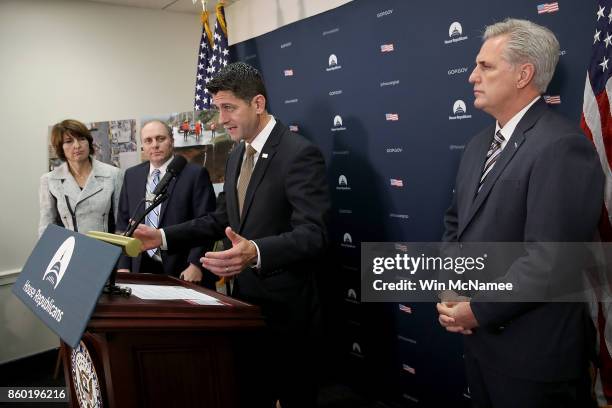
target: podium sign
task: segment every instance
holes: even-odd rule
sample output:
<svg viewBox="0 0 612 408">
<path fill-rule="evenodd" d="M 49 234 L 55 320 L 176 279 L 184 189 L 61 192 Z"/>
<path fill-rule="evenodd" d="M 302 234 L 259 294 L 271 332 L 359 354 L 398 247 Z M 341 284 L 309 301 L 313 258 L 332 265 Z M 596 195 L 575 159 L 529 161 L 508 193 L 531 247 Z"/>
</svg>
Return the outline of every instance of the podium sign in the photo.
<svg viewBox="0 0 612 408">
<path fill-rule="evenodd" d="M 49 225 L 35 246 L 16 282 L 11 290 L 42 322 L 65 342 L 75 349 L 79 342 L 109 275 L 114 267 L 121 252 L 120 248 L 114 246 L 54 225 Z"/>
</svg>

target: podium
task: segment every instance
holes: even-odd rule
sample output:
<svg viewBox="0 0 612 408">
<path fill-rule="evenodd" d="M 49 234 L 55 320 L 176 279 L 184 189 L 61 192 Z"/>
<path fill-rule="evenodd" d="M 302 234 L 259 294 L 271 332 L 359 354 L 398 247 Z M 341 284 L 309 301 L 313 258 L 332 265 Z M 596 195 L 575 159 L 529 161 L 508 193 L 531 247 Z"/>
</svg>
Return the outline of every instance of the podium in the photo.
<svg viewBox="0 0 612 408">
<path fill-rule="evenodd" d="M 202 292 L 221 301 L 224 305 L 196 305 L 184 300 L 143 300 L 133 295 L 129 297 L 101 295 L 80 343 L 74 350 L 62 341 L 61 347 L 65 374 L 71 407 L 96 406 L 97 401 L 105 407 L 185 407 L 230 408 L 239 406 L 240 390 L 246 390 L 249 377 L 256 376 L 256 367 L 240 367 L 240 353 L 258 352 L 249 348 L 253 339 L 261 334 L 264 323 L 259 308 L 169 276 L 125 273 L 117 275 L 117 284 L 126 283 L 182 286 Z"/>
</svg>

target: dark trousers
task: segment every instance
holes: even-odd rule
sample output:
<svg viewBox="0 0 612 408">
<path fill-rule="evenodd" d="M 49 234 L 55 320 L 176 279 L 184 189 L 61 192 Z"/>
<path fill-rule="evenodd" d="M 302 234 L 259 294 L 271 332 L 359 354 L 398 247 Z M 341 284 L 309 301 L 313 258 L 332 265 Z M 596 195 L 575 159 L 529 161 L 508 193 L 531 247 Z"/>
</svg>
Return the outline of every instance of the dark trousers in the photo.
<svg viewBox="0 0 612 408">
<path fill-rule="evenodd" d="M 164 274 L 163 266 L 162 263 L 152 259 L 145 251 L 141 255 L 141 260 L 140 271 L 141 273 Z"/>
<path fill-rule="evenodd" d="M 547 382 L 510 377 L 501 372 L 482 365 L 476 358 L 466 353 L 464 357 L 466 366 L 466 371 L 473 408 L 597 408 L 591 393 L 591 382 L 586 367 L 583 377 L 569 381 Z"/>
</svg>

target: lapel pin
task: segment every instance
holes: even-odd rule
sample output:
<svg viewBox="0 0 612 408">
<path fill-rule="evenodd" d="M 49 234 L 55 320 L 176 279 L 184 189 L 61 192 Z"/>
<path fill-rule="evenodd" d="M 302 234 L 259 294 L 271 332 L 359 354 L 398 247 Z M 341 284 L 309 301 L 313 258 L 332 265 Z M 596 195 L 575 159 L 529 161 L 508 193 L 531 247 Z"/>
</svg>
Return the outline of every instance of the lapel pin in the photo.
<svg viewBox="0 0 612 408">
<path fill-rule="evenodd" d="M 518 147 L 518 144 L 515 140 L 514 145 L 515 149 L 519 148 Z"/>
<path fill-rule="evenodd" d="M 268 154 L 266 153 L 262 153 L 262 158 L 264 159 L 268 158 Z"/>
</svg>

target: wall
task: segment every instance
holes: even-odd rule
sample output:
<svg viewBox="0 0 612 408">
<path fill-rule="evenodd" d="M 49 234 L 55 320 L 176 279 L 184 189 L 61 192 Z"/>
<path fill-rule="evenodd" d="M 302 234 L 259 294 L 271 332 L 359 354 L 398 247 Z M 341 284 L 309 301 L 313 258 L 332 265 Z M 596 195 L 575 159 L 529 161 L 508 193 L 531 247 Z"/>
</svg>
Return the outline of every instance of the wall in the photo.
<svg viewBox="0 0 612 408">
<path fill-rule="evenodd" d="M 352 1 L 351 0 L 239 0 L 225 7 L 226 18 L 228 27 L 228 41 L 230 45 L 264 34 L 286 25 L 327 11 Z"/>
<path fill-rule="evenodd" d="M 70 1 L 22 1 L 0 1 L 0 93 L 2 104 L 0 111 L 1 137 L 0 161 L 4 169 L 0 175 L 0 188 L 4 210 L 0 220 L 0 324 L 0 363 L 48 349 L 57 345 L 57 338 L 45 328 L 10 293 L 11 285 L 37 239 L 39 177 L 46 171 L 48 126 L 68 117 L 86 121 L 138 118 L 142 115 L 191 110 L 196 60 L 201 27 L 198 15 Z"/>
</svg>

